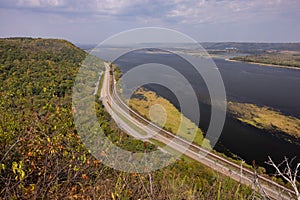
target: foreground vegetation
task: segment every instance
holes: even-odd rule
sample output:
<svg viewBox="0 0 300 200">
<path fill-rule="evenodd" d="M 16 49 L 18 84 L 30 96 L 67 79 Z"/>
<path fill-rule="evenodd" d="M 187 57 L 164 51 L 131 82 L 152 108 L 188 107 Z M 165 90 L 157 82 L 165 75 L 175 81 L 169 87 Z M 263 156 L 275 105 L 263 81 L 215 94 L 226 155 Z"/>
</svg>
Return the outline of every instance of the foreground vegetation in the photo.
<svg viewBox="0 0 300 200">
<path fill-rule="evenodd" d="M 148 174 L 134 174 L 119 172 L 107 167 L 93 157 L 82 143 L 74 125 L 71 106 L 71 94 L 76 74 L 80 66 L 81 61 L 88 55 L 70 43 L 62 40 L 20 38 L 0 40 L 0 162 L 0 199 L 7 199 L 112 199 L 249 199 L 253 191 L 229 178 L 223 176 L 200 164 L 184 158 L 165 168 Z M 143 142 L 136 140 L 119 130 L 96 96 L 95 106 L 99 123 L 111 141 L 123 148 L 134 151 L 151 151 L 157 147 L 149 144 L 145 147 Z"/>
<path fill-rule="evenodd" d="M 300 119 L 293 117 L 289 116 L 285 116 L 285 115 L 279 112 L 267 107 L 260 107 L 256 105 L 247 103 L 228 102 L 228 108 L 229 112 L 233 114 L 236 118 L 242 122 L 246 123 L 260 129 L 264 129 L 270 132 L 281 132 L 289 135 L 299 139 L 300 137 Z"/>
<path fill-rule="evenodd" d="M 300 53 L 298 52 L 292 52 L 284 51 L 286 52 L 270 53 L 265 53 L 254 55 L 244 56 L 232 58 L 231 60 L 233 60 L 245 62 L 257 63 L 275 65 L 282 66 L 295 67 L 299 68 L 300 66 Z"/>
</svg>

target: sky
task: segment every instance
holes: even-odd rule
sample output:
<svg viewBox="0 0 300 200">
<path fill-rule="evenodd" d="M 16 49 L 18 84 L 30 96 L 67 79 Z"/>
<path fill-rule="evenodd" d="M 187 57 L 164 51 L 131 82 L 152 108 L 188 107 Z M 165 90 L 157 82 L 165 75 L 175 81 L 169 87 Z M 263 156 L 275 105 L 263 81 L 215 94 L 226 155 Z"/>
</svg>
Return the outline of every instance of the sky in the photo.
<svg viewBox="0 0 300 200">
<path fill-rule="evenodd" d="M 96 44 L 111 36 L 120 32 L 135 28 L 150 27 L 159 27 L 173 29 L 181 32 L 191 37 L 200 42 L 221 42 L 225 41 L 246 42 L 300 42 L 300 0 L 0 0 L 0 37 L 8 37 L 23 36 L 53 38 L 61 38 L 69 40 L 74 43 L 87 44 Z"/>
</svg>

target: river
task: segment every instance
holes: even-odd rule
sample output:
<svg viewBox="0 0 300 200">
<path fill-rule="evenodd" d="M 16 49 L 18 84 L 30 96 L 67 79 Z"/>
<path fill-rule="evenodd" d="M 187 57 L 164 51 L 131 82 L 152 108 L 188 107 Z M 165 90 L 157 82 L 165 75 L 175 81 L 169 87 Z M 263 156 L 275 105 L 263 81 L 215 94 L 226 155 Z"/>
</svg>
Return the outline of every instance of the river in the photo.
<svg viewBox="0 0 300 200">
<path fill-rule="evenodd" d="M 251 103 L 263 106 L 267 106 L 280 111 L 285 114 L 300 118 L 300 70 L 293 69 L 263 66 L 238 62 L 232 62 L 221 59 L 213 59 L 218 68 L 223 79 L 226 90 L 227 100 L 240 102 Z M 254 159 L 258 165 L 266 167 L 268 172 L 273 171 L 264 163 L 270 155 L 276 163 L 283 160 L 284 156 L 291 158 L 300 155 L 300 146 L 286 141 L 275 136 L 270 133 L 250 126 L 242 123 L 228 115 L 220 138 L 214 149 L 229 155 L 236 155 L 242 158 L 250 165 Z M 199 126 L 202 130 L 206 131 L 209 123 L 210 115 L 210 106 L 209 94 L 205 83 L 202 79 L 189 64 L 177 57 L 170 54 L 161 54 L 137 52 L 132 52 L 118 58 L 115 62 L 121 69 L 124 74 L 132 68 L 141 64 L 154 62 L 158 63 L 165 64 L 177 70 L 187 78 L 195 91 L 198 97 L 201 119 Z M 173 103 L 180 110 L 177 98 L 167 88 L 157 85 L 145 85 Z M 182 113 L 193 120 L 193 117 L 190 112 Z M 204 58 L 192 57 L 190 58 L 201 61 Z M 98 56 L 103 59 L 103 54 Z M 182 95 L 186 95 L 183 90 Z"/>
</svg>

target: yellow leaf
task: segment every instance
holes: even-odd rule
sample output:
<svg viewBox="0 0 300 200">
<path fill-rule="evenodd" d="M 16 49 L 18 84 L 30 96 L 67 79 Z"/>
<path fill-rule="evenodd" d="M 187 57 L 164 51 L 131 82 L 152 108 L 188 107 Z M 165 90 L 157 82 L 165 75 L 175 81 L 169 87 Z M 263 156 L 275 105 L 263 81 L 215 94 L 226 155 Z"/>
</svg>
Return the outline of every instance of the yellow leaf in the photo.
<svg viewBox="0 0 300 200">
<path fill-rule="evenodd" d="M 20 170 L 20 179 L 23 179 L 25 176 L 25 172 L 22 170 Z"/>
<path fill-rule="evenodd" d="M 15 175 L 16 173 L 16 169 L 17 171 L 18 166 L 17 162 L 14 161 L 12 164 L 12 170 Z"/>
<path fill-rule="evenodd" d="M 0 166 L 0 172 L 3 170 L 4 171 L 6 167 L 4 166 L 6 165 L 2 164 Z"/>
<path fill-rule="evenodd" d="M 115 197 L 113 193 L 111 193 L 112 197 L 113 200 L 115 200 Z"/>
</svg>

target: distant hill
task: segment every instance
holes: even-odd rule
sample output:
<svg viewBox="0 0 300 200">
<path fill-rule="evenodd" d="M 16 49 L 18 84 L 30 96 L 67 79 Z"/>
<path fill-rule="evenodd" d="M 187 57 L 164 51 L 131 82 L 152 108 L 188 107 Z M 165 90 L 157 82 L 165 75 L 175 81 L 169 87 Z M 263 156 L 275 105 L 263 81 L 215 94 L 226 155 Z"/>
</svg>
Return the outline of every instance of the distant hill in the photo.
<svg viewBox="0 0 300 200">
<path fill-rule="evenodd" d="M 201 46 L 205 49 L 209 51 L 220 51 L 228 49 L 236 49 L 238 52 L 243 53 L 254 53 L 258 52 L 258 53 L 275 50 L 276 51 L 300 51 L 300 43 L 265 43 L 243 42 L 200 42 Z M 193 43 L 150 43 L 155 45 L 157 48 L 161 47 L 165 47 L 171 49 L 179 49 L 183 48 L 184 49 L 188 48 L 191 50 L 195 48 L 197 46 Z M 137 48 L 147 46 L 147 43 L 143 44 L 125 45 L 117 46 L 119 45 L 103 46 L 102 45 L 103 48 L 108 47 L 115 47 L 126 48 L 130 46 L 132 47 L 133 46 Z M 79 47 L 85 50 L 90 50 L 96 47 L 98 45 L 88 44 L 78 44 Z"/>
<path fill-rule="evenodd" d="M 96 47 L 98 45 L 94 44 L 77 44 L 75 45 L 82 49 L 86 51 L 90 50 Z"/>
</svg>

